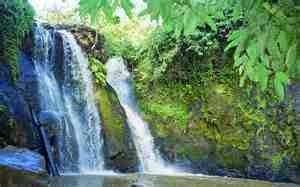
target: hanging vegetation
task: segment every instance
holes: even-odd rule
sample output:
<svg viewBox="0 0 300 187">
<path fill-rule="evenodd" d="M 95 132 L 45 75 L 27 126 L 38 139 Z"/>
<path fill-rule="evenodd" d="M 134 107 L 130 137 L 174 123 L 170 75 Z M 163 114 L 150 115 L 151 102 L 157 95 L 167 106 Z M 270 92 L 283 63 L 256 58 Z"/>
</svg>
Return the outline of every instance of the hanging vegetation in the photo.
<svg viewBox="0 0 300 187">
<path fill-rule="evenodd" d="M 18 67 L 17 63 L 19 55 L 20 48 L 23 40 L 25 36 L 31 29 L 33 21 L 34 12 L 31 6 L 27 0 L 2 0 L 0 3 L 0 31 L 1 29 L 0 38 L 0 63 L 4 63 L 9 65 L 13 79 L 16 80 L 18 76 Z"/>
</svg>

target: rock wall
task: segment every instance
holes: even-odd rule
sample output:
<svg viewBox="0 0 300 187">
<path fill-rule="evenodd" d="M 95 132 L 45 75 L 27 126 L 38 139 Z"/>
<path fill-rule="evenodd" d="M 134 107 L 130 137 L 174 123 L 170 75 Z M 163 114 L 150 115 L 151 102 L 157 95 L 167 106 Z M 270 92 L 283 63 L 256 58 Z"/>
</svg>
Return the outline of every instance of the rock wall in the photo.
<svg viewBox="0 0 300 187">
<path fill-rule="evenodd" d="M 36 98 L 37 96 L 36 91 L 37 81 L 36 81 L 33 69 L 33 63 L 31 57 L 30 50 L 26 49 L 28 44 L 26 42 L 22 51 L 19 60 L 20 73 L 20 77 L 15 83 L 11 78 L 11 76 L 8 65 L 2 64 L 0 66 L 0 104 L 3 109 L 0 113 L 0 117 L 2 121 L 0 124 L 1 131 L 0 132 L 4 145 L 8 144 L 13 145 L 24 147 L 33 148 L 38 145 L 35 129 L 32 127 L 30 114 L 28 104 L 36 105 Z"/>
<path fill-rule="evenodd" d="M 138 171 L 138 160 L 136 150 L 133 141 L 132 141 L 129 128 L 126 122 L 126 117 L 125 113 L 122 108 L 114 91 L 109 85 L 108 85 L 103 88 L 97 88 L 96 92 L 96 98 L 98 102 L 98 107 L 100 111 L 102 121 L 103 135 L 105 144 L 104 148 L 105 148 L 106 163 L 107 167 L 122 172 L 134 172 Z"/>
<path fill-rule="evenodd" d="M 293 92 L 290 92 L 290 102 L 274 104 L 268 103 L 266 108 L 261 108 L 260 103 L 251 106 L 250 98 L 244 95 L 239 89 L 231 84 L 227 84 L 214 82 L 207 85 L 204 91 L 203 99 L 193 103 L 189 107 L 189 117 L 188 124 L 184 127 L 180 127 L 176 122 L 154 113 L 145 113 L 145 118 L 150 124 L 152 132 L 155 137 L 156 144 L 167 159 L 180 167 L 192 169 L 194 172 L 215 175 L 250 178 L 255 179 L 279 181 L 288 181 L 299 182 L 300 174 L 299 128 L 300 128 L 298 107 L 297 86 L 292 87 Z"/>
</svg>

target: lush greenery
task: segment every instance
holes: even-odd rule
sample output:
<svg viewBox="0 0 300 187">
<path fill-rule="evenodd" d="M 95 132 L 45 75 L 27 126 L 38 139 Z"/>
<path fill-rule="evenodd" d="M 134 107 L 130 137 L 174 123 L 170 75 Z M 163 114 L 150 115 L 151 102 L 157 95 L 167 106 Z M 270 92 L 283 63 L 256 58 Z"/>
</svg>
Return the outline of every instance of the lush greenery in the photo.
<svg viewBox="0 0 300 187">
<path fill-rule="evenodd" d="M 264 160 L 265 166 L 273 169 L 275 173 L 281 171 L 282 163 L 300 164 L 300 154 L 298 150 L 300 133 L 299 118 L 287 100 L 286 104 L 277 103 L 271 95 L 260 95 L 254 89 L 248 93 L 240 89 L 239 74 L 232 67 L 233 58 L 231 53 L 224 55 L 224 48 L 227 44 L 223 34 L 224 28 L 235 29 L 235 23 L 219 22 L 216 31 L 200 27 L 196 34 L 184 37 L 176 38 L 172 34 L 160 31 L 154 32 L 145 45 L 144 49 L 139 54 L 135 61 L 136 67 L 134 72 L 136 89 L 142 109 L 145 113 L 146 120 L 151 124 L 151 128 L 157 141 L 162 140 L 161 150 L 168 154 L 169 158 L 183 158 L 195 160 L 216 159 L 219 167 L 240 169 L 244 172 L 249 165 Z"/>
<path fill-rule="evenodd" d="M 148 6 L 141 14 L 158 21 L 158 24 L 150 29 L 139 29 L 138 33 L 132 31 L 139 27 L 135 17 L 129 13 L 131 6 L 126 6 L 126 12 L 133 20 L 125 23 L 115 23 L 116 19 L 111 12 L 107 15 L 107 7 L 113 12 L 122 4 L 102 4 L 96 0 L 81 1 L 81 15 L 85 18 L 94 18 L 90 23 L 99 24 L 98 15 L 109 17 L 114 24 L 106 23 L 100 29 L 106 37 L 106 47 L 111 56 L 117 55 L 122 56 L 127 60 L 133 71 L 136 91 L 142 110 L 162 151 L 171 159 L 179 157 L 194 160 L 216 159 L 220 167 L 245 170 L 250 165 L 260 164 L 272 169 L 275 173 L 282 170 L 285 162 L 299 168 L 300 163 L 299 140 L 300 135 L 299 116 L 295 113 L 293 104 L 286 94 L 287 85 L 299 77 L 299 38 L 300 34 L 299 25 L 299 2 L 290 0 L 239 0 L 214 1 L 188 0 L 153 0 L 145 1 Z M 123 0 L 130 5 L 129 0 Z"/>
<path fill-rule="evenodd" d="M 111 1 L 107 0 L 81 0 L 79 9 L 83 24 L 87 24 L 106 37 L 104 42 L 98 34 L 91 36 L 87 45 L 82 48 L 92 51 L 98 42 L 101 46 L 96 53 L 104 53 L 102 42 L 109 57 L 123 56 L 134 76 L 134 83 L 140 106 L 160 149 L 170 159 L 182 158 L 194 161 L 214 159 L 221 168 L 239 169 L 245 171 L 248 166 L 261 163 L 276 172 L 283 169 L 285 163 L 300 168 L 300 117 L 295 112 L 293 103 L 286 92 L 288 84 L 299 79 L 300 71 L 300 28 L 300 2 L 295 0 L 144 0 L 148 7 L 137 17 L 132 13 L 133 5 L 130 0 Z M 0 1 L 1 26 L 0 43 L 1 61 L 11 65 L 14 78 L 18 77 L 16 65 L 22 40 L 32 26 L 33 12 L 26 0 Z M 89 54 L 89 66 L 95 81 L 95 92 L 106 134 L 115 145 L 127 145 L 122 139 L 125 135 L 123 114 L 116 97 L 106 81 L 105 59 L 101 60 L 94 54 Z M 73 23 L 77 18 L 77 12 L 68 12 L 63 14 L 47 14 L 52 23 Z M 124 22 L 114 14 L 120 6 L 131 19 Z M 2 119 L 8 124 L 13 124 L 6 115 Z M 155 23 L 146 20 L 149 16 Z M 4 109 L 0 108 L 0 114 L 4 114 Z"/>
<path fill-rule="evenodd" d="M 89 68 L 91 71 L 93 75 L 95 83 L 99 86 L 105 86 L 106 84 L 106 71 L 103 63 L 100 62 L 100 61 L 93 57 L 92 56 L 89 60 Z"/>
<path fill-rule="evenodd" d="M 34 12 L 30 4 L 25 0 L 2 0 L 0 3 L 0 18 L 1 16 L 0 25 L 0 31 L 1 29 L 0 38 L 0 59 L 1 63 L 5 63 L 10 65 L 12 76 L 15 81 L 18 75 L 18 67 L 17 63 L 22 42 L 25 36 L 31 29 L 33 20 Z"/>
<path fill-rule="evenodd" d="M 193 35 L 199 25 L 201 27 L 207 26 L 216 32 L 218 20 L 226 18 L 229 14 L 231 20 L 243 20 L 243 25 L 238 29 L 231 32 L 227 49 L 235 47 L 235 61 L 234 66 L 239 72 L 241 78 L 240 85 L 249 87 L 256 86 L 263 92 L 269 88 L 273 88 L 277 96 L 282 100 L 284 96 L 286 86 L 289 80 L 295 78 L 299 75 L 299 54 L 296 53 L 299 49 L 299 13 L 300 10 L 298 1 L 288 0 L 280 0 L 276 1 L 266 0 L 228 0 L 224 1 L 198 0 L 168 0 L 164 1 L 158 0 L 147 0 L 147 9 L 142 12 L 143 15 L 150 15 L 152 19 L 161 20 L 165 31 L 172 31 L 178 38 L 182 34 L 187 35 Z M 97 22 L 98 15 L 103 14 L 111 20 L 115 20 L 114 13 L 117 7 L 121 6 L 130 17 L 131 15 L 132 4 L 130 0 L 112 1 L 82 0 L 80 3 L 80 11 L 82 16 L 91 18 L 92 24 Z"/>
</svg>

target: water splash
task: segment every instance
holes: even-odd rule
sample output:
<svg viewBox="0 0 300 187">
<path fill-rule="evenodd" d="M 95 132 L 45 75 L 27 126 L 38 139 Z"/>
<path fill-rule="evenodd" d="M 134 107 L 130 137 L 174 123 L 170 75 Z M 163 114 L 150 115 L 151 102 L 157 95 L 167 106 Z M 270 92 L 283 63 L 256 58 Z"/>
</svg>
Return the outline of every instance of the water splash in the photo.
<svg viewBox="0 0 300 187">
<path fill-rule="evenodd" d="M 34 59 L 37 76 L 39 83 L 39 87 L 38 91 L 40 96 L 40 111 L 54 111 L 62 114 L 63 118 L 61 120 L 57 134 L 56 146 L 58 151 L 57 157 L 60 173 L 90 173 L 103 172 L 104 164 L 102 149 L 103 141 L 101 137 L 101 123 L 93 95 L 93 87 L 91 75 L 88 69 L 88 62 L 72 34 L 63 30 L 59 31 L 49 31 L 38 25 L 35 29 L 35 39 L 36 46 Z M 54 35 L 58 35 L 62 38 L 63 48 L 63 66 L 56 61 L 57 54 L 55 54 L 57 45 Z M 62 74 L 57 79 L 56 69 L 60 69 Z"/>
<path fill-rule="evenodd" d="M 140 162 L 141 170 L 142 172 L 159 173 L 173 173 L 173 169 L 167 166 L 159 153 L 155 148 L 153 138 L 148 127 L 148 125 L 143 119 L 140 114 L 137 106 L 137 102 L 133 90 L 131 80 L 131 76 L 122 58 L 116 58 L 110 58 L 106 64 L 107 74 L 107 82 L 113 87 L 117 94 L 120 102 L 125 111 L 127 117 L 127 121 L 129 125 L 134 143 L 135 144 Z"/>
</svg>

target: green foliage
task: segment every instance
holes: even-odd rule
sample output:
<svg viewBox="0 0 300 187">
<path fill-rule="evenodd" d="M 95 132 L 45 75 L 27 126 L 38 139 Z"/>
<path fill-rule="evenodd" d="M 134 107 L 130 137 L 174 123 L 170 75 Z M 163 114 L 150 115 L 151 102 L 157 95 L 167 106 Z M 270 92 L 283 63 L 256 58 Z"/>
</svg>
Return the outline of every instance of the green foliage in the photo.
<svg viewBox="0 0 300 187">
<path fill-rule="evenodd" d="M 96 83 L 96 84 L 102 87 L 106 85 L 106 70 L 104 64 L 100 62 L 100 61 L 95 58 L 91 57 L 90 59 L 89 57 L 89 67 L 93 75 L 94 79 Z"/>
<path fill-rule="evenodd" d="M 80 6 L 79 10 L 80 12 L 80 16 L 83 18 L 87 19 L 92 23 L 90 24 L 95 25 L 99 23 L 99 18 L 104 15 L 106 19 L 112 22 L 117 22 L 118 18 L 115 16 L 115 12 L 118 7 L 122 7 L 125 11 L 126 14 L 130 17 L 131 17 L 131 10 L 133 7 L 133 5 L 130 0 L 119 0 L 115 1 L 109 0 L 80 0 L 79 4 Z"/>
<path fill-rule="evenodd" d="M 264 161 L 272 164 L 274 170 L 278 170 L 284 161 L 284 157 L 292 163 L 300 163 L 297 139 L 300 138 L 299 117 L 292 112 L 290 106 L 273 103 L 273 94 L 281 100 L 285 98 L 285 90 L 290 80 L 296 79 L 299 74 L 299 11 L 297 1 L 281 0 L 276 1 L 262 0 L 234 0 L 218 1 L 184 0 L 147 0 L 148 7 L 141 15 L 149 15 L 154 19 L 159 21 L 158 27 L 145 41 L 135 45 L 134 25 L 127 27 L 111 26 L 108 30 L 103 29 L 108 40 L 107 47 L 111 55 L 121 55 L 128 59 L 133 68 L 136 91 L 142 109 L 156 139 L 164 139 L 165 152 L 177 154 L 182 157 L 205 158 L 215 157 L 224 161 L 223 166 L 230 168 L 246 167 L 250 163 L 257 161 Z M 240 86 L 247 88 L 247 93 L 242 90 Z M 223 53 L 226 45 L 228 53 Z M 207 144 L 212 145 L 213 148 L 207 148 Z M 207 155 L 200 155 L 206 151 Z"/>
<path fill-rule="evenodd" d="M 109 56 L 121 56 L 127 60 L 133 63 L 138 55 L 139 49 L 143 47 L 143 43 L 150 34 L 154 28 L 150 25 L 143 24 L 141 20 L 133 16 L 132 19 L 125 22 L 121 22 L 117 24 L 113 24 L 104 21 L 100 24 L 99 28 L 100 32 L 104 35 L 105 39 L 105 47 L 107 52 Z"/>
<path fill-rule="evenodd" d="M 299 25 L 300 27 L 299 18 L 300 12 L 295 7 L 295 2 L 288 0 L 280 0 L 276 3 L 272 3 L 268 1 L 256 1 L 242 4 L 237 11 L 245 14 L 247 23 L 245 26 L 238 30 L 232 32 L 229 38 L 230 42 L 226 49 L 236 47 L 234 56 L 235 62 L 234 66 L 238 69 L 241 76 L 241 86 L 244 86 L 247 80 L 258 84 L 262 91 L 266 91 L 267 87 L 273 87 L 277 96 L 282 100 L 284 99 L 285 89 L 288 83 L 289 79 L 296 78 L 300 74 L 299 63 L 299 54 L 296 53 L 299 51 L 299 39 L 296 37 L 300 35 Z"/>
<path fill-rule="evenodd" d="M 137 59 L 138 63 L 137 68 L 137 79 L 139 79 L 150 84 L 157 81 L 163 81 L 167 82 L 172 81 L 176 81 L 183 84 L 193 84 L 199 83 L 201 73 L 207 73 L 213 65 L 210 63 L 214 63 L 214 54 L 218 49 L 219 43 L 217 40 L 217 32 L 209 29 L 199 29 L 189 36 L 185 36 L 177 37 L 172 33 L 157 29 L 152 34 L 150 38 L 146 42 L 144 46 L 140 51 Z"/>
<path fill-rule="evenodd" d="M 297 1 L 289 0 L 280 0 L 276 1 L 266 0 L 227 0 L 223 1 L 201 0 L 146 0 L 147 7 L 140 15 L 150 15 L 153 20 L 161 21 L 164 31 L 174 33 L 176 37 L 180 37 L 183 33 L 187 37 L 196 33 L 199 27 L 207 27 L 216 32 L 218 20 L 227 19 L 237 20 L 244 19 L 244 26 L 239 29 L 232 32 L 229 38 L 230 42 L 226 49 L 235 48 L 235 59 L 234 67 L 238 69 L 241 77 L 240 86 L 248 86 L 252 87 L 253 83 L 264 92 L 270 88 L 274 88 L 274 92 L 281 101 L 284 97 L 285 89 L 289 79 L 294 79 L 299 77 L 300 69 L 299 54 L 296 52 L 299 51 L 299 14 L 300 9 Z M 88 15 L 92 18 L 96 18 L 98 12 L 105 11 L 111 18 L 118 6 L 123 8 L 129 16 L 132 7 L 130 0 L 118 1 L 106 1 L 90 0 L 88 1 L 81 1 L 81 6 L 83 15 Z M 167 65 L 164 62 L 158 74 L 162 73 Z"/>
<path fill-rule="evenodd" d="M 216 3 L 215 1 L 203 0 L 205 1 L 189 0 L 163 0 L 165 1 L 157 0 L 146 0 L 147 8 L 144 12 L 144 14 L 150 14 L 151 18 L 157 20 L 162 19 L 164 28 L 168 31 L 174 31 L 179 36 L 182 31 L 187 35 L 191 34 L 195 31 L 198 26 L 205 26 L 205 24 L 209 25 L 211 29 L 216 30 L 217 28 L 214 19 L 221 16 L 218 11 L 224 3 Z"/>
<path fill-rule="evenodd" d="M 31 29 L 32 24 L 33 20 L 34 12 L 30 4 L 25 0 L 2 0 L 0 3 L 0 31 L 1 29 L 0 38 L 0 61 L 3 63 L 9 64 L 11 69 L 13 79 L 16 80 L 18 75 L 18 67 L 17 63 L 20 49 L 22 42 L 25 36 Z"/>
</svg>

